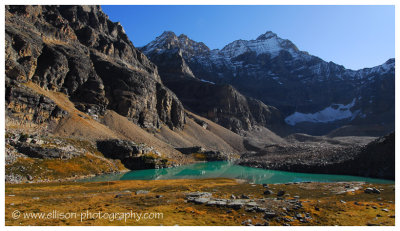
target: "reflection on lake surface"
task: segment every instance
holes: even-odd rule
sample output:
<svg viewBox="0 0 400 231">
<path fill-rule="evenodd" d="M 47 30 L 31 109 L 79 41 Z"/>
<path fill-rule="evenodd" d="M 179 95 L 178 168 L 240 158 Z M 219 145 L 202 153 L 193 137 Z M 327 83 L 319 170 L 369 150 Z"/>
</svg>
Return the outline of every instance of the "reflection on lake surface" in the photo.
<svg viewBox="0 0 400 231">
<path fill-rule="evenodd" d="M 214 178 L 229 178 L 242 179 L 252 183 L 262 184 L 263 183 L 270 184 L 277 183 L 300 182 L 310 181 L 313 182 L 326 182 L 361 181 L 373 183 L 394 183 L 394 181 L 379 179 L 353 176 L 341 175 L 318 174 L 298 173 L 263 169 L 241 166 L 225 161 L 220 161 L 216 162 L 208 162 L 185 165 L 173 168 L 157 169 L 139 170 L 131 171 L 126 173 L 102 175 L 83 180 L 84 182 L 106 181 L 129 180 L 150 180 L 173 179 L 191 179 Z"/>
</svg>

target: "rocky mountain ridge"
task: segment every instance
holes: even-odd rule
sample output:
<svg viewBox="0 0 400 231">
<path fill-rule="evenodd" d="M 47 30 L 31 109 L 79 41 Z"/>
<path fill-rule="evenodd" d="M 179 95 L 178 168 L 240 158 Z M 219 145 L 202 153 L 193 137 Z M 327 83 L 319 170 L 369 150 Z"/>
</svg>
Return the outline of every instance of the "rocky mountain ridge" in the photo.
<svg viewBox="0 0 400 231">
<path fill-rule="evenodd" d="M 265 104 L 276 107 L 286 119 L 286 123 L 291 126 L 303 123 L 335 128 L 348 124 L 385 124 L 391 127 L 394 122 L 394 76 L 395 62 L 393 58 L 383 64 L 372 68 L 366 68 L 354 71 L 332 62 L 327 62 L 317 57 L 300 50 L 290 41 L 279 37 L 274 33 L 269 31 L 261 35 L 255 40 L 237 40 L 227 45 L 222 49 L 211 50 L 203 43 L 195 42 L 184 35 L 176 36 L 173 32 L 167 31 L 145 46 L 140 49 L 153 60 L 155 56 L 168 50 L 175 49 L 182 54 L 183 59 L 194 75 L 199 79 L 219 84 L 232 84 L 241 94 L 260 100 Z"/>
</svg>

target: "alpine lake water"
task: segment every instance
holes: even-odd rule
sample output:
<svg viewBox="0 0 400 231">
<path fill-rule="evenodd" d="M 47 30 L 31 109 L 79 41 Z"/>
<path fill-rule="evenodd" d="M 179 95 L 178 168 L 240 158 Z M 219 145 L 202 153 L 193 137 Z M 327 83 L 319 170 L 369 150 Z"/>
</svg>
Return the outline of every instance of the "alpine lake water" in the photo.
<svg viewBox="0 0 400 231">
<path fill-rule="evenodd" d="M 264 169 L 241 166 L 227 161 L 217 161 L 213 162 L 205 162 L 186 165 L 171 168 L 157 169 L 138 170 L 115 174 L 107 174 L 81 180 L 81 182 L 99 182 L 125 180 L 151 180 L 174 179 L 193 179 L 216 178 L 232 178 L 245 180 L 250 183 L 261 184 L 272 184 L 298 182 L 348 182 L 355 181 L 373 183 L 383 183 L 394 184 L 394 181 L 389 180 L 354 176 L 345 175 L 315 174 L 290 172 Z"/>
</svg>

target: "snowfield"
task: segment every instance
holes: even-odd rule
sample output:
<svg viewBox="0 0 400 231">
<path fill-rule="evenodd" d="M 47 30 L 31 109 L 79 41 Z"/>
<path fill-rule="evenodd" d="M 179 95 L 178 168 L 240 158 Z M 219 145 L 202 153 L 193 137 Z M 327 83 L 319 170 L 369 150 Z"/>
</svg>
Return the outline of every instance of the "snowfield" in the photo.
<svg viewBox="0 0 400 231">
<path fill-rule="evenodd" d="M 285 122 L 290 125 L 294 126 L 298 123 L 303 122 L 324 123 L 331 122 L 338 120 L 350 118 L 353 119 L 355 118 L 357 112 L 353 113 L 350 109 L 354 106 L 356 99 L 353 99 L 352 102 L 346 105 L 340 104 L 334 104 L 322 110 L 315 113 L 307 113 L 296 112 L 289 116 L 285 118 Z"/>
</svg>

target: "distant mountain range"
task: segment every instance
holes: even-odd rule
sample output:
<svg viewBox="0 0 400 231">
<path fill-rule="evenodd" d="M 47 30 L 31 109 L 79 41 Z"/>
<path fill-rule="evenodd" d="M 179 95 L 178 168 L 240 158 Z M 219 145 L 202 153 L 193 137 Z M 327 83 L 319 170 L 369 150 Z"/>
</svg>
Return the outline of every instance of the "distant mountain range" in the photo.
<svg viewBox="0 0 400 231">
<path fill-rule="evenodd" d="M 274 33 L 269 31 L 254 40 L 236 40 L 221 49 L 210 50 L 204 43 L 193 41 L 185 35 L 176 36 L 173 32 L 167 31 L 140 49 L 159 67 L 160 75 L 168 87 L 173 90 L 185 104 L 185 98 L 194 98 L 186 93 L 180 95 L 181 87 L 174 89 L 174 85 L 181 85 L 177 81 L 176 76 L 171 76 L 172 70 L 171 64 L 173 59 L 180 59 L 179 63 L 182 75 L 210 84 L 223 85 L 230 84 L 242 95 L 259 100 L 266 106 L 279 110 L 273 113 L 283 118 L 275 117 L 266 127 L 284 122 L 292 130 L 317 134 L 323 134 L 343 125 L 362 125 L 373 124 L 383 126 L 389 129 L 394 128 L 394 105 L 395 100 L 394 85 L 395 59 L 391 59 L 379 66 L 357 70 L 350 70 L 332 62 L 327 62 L 304 51 L 300 51 L 290 40 L 280 38 Z M 195 111 L 207 117 L 208 111 L 219 110 L 211 107 Z M 219 118 L 211 118 L 218 122 Z"/>
</svg>

